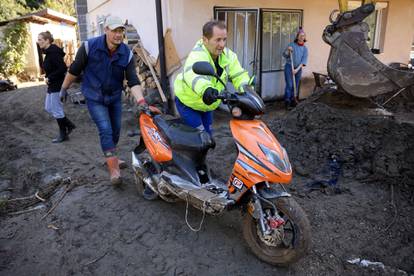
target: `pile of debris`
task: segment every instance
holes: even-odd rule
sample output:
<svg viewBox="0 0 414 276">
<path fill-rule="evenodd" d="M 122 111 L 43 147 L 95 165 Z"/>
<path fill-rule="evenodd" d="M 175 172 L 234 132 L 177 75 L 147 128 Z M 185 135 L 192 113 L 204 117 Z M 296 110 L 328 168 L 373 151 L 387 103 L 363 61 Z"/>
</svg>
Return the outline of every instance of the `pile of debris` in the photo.
<svg viewBox="0 0 414 276">
<path fill-rule="evenodd" d="M 139 79 L 141 83 L 141 87 L 144 89 L 148 88 L 152 89 L 156 89 L 157 87 L 155 80 L 155 78 L 159 79 L 159 77 L 155 71 L 150 69 L 150 67 L 154 68 L 156 64 L 156 59 L 151 56 L 150 55 L 145 48 L 138 44 L 133 48 L 133 52 L 136 59 L 136 68 Z M 151 72 L 152 70 L 155 74 L 155 75 Z"/>
<path fill-rule="evenodd" d="M 153 57 L 150 54 L 144 47 L 136 28 L 131 24 L 126 23 L 126 31 L 125 42 L 132 51 L 134 55 L 136 63 L 135 65 L 138 77 L 142 87 L 145 91 L 148 89 L 157 89 L 157 81 L 159 84 L 159 76 L 155 69 L 157 65 L 157 60 Z M 127 95 L 129 95 L 129 89 L 126 89 Z"/>
<path fill-rule="evenodd" d="M 11 81 L 8 79 L 0 79 L 0 92 L 4 92 L 13 90 L 17 89 L 17 85 L 16 85 Z"/>
<path fill-rule="evenodd" d="M 144 47 L 140 37 L 134 25 L 128 24 L 126 28 L 126 44 L 132 49 L 136 62 L 136 70 L 146 99 L 149 104 L 161 104 L 165 107 L 168 101 L 169 93 L 162 88 L 160 82 L 160 58 L 156 59 L 150 55 L 150 54 Z M 169 76 L 174 72 L 181 67 L 181 62 L 173 41 L 171 29 L 167 29 L 164 38 L 166 75 Z M 129 89 L 125 88 L 126 94 L 132 101 Z"/>
<path fill-rule="evenodd" d="M 414 123 L 396 120 L 397 116 L 385 115 L 380 112 L 376 113 L 377 108 L 365 108 L 359 101 L 360 99 L 352 97 L 351 101 L 345 101 L 344 97 L 338 92 L 333 94 L 324 94 L 316 100 L 307 100 L 303 102 L 290 112 L 282 120 L 278 119 L 273 120 L 269 125 L 280 141 L 286 147 L 296 172 L 303 175 L 314 175 L 327 161 L 329 157 L 333 155 L 337 156 L 342 164 L 343 176 L 364 181 L 374 181 L 380 179 L 389 183 L 404 184 L 414 187 L 414 140 Z M 351 103 L 357 106 L 352 107 Z"/>
</svg>

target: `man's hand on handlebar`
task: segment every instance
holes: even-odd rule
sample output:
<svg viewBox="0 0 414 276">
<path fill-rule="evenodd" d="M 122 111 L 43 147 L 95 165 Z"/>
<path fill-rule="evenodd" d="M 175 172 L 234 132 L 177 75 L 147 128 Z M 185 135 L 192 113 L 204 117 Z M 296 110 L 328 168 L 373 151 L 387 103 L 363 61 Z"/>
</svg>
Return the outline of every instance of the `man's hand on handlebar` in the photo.
<svg viewBox="0 0 414 276">
<path fill-rule="evenodd" d="M 149 106 L 143 97 L 141 100 L 137 101 L 138 105 L 138 112 L 140 113 L 145 112 L 143 113 L 160 114 L 162 113 L 157 107 L 150 105 Z"/>
<path fill-rule="evenodd" d="M 220 96 L 218 90 L 215 89 L 211 87 L 208 87 L 204 92 L 202 100 L 206 105 L 210 105 L 214 103 L 216 100 L 220 99 L 219 96 Z"/>
<path fill-rule="evenodd" d="M 216 101 L 219 100 L 223 100 L 224 103 L 235 98 L 235 95 L 226 91 L 219 92 L 215 89 L 210 87 L 208 88 L 207 88 L 203 95 L 203 102 L 208 105 L 210 105 Z"/>
<path fill-rule="evenodd" d="M 220 99 L 225 101 L 230 99 L 232 98 L 232 94 L 228 92 L 224 91 L 225 92 L 221 92 L 217 97 L 217 99 Z"/>
</svg>

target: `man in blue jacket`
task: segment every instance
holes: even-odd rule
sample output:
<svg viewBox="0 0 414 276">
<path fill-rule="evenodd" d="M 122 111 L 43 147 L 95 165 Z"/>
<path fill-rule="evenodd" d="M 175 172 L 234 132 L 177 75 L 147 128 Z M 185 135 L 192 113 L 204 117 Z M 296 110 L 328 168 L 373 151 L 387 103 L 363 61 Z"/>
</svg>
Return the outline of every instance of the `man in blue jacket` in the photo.
<svg viewBox="0 0 414 276">
<path fill-rule="evenodd" d="M 82 92 L 86 99 L 87 106 L 91 117 L 98 129 L 99 133 L 101 147 L 104 154 L 110 175 L 111 182 L 115 187 L 122 183 L 120 174 L 119 163 L 116 152 L 116 146 L 119 140 L 121 125 L 122 105 L 121 101 L 123 86 L 125 76 L 132 93 L 139 105 L 146 105 L 139 82 L 137 77 L 133 53 L 123 41 L 125 31 L 125 27 L 123 21 L 119 17 L 109 16 L 105 21 L 104 25 L 105 31 L 104 35 L 90 39 L 82 44 L 77 53 L 75 60 L 69 69 L 61 88 L 60 95 L 61 100 L 65 101 L 67 97 L 67 90 L 73 81 L 83 72 Z"/>
</svg>

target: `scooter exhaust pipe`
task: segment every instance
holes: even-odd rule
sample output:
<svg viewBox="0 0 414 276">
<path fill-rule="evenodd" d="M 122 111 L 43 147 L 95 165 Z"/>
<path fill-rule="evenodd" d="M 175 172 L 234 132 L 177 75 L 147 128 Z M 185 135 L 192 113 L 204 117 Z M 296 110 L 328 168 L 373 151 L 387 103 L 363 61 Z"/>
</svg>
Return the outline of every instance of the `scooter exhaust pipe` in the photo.
<svg viewBox="0 0 414 276">
<path fill-rule="evenodd" d="M 139 169 L 141 170 L 143 167 L 142 163 L 138 158 L 134 152 L 132 152 L 132 163 L 133 169 L 135 172 Z"/>
<path fill-rule="evenodd" d="M 156 188 L 156 184 L 150 174 L 145 167 L 143 163 L 133 151 L 132 153 L 132 166 L 134 171 L 137 176 L 141 178 L 145 184 L 149 186 L 155 193 L 158 193 L 158 189 Z"/>
</svg>

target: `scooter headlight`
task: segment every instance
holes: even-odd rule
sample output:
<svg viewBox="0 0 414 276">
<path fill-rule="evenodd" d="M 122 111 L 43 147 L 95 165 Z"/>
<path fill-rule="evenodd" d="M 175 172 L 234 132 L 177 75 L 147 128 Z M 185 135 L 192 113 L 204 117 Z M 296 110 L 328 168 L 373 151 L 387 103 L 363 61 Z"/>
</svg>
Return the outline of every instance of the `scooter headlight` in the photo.
<svg viewBox="0 0 414 276">
<path fill-rule="evenodd" d="M 273 150 L 267 147 L 262 144 L 258 143 L 259 146 L 262 151 L 270 162 L 277 168 L 281 171 L 287 173 L 288 173 L 290 167 L 289 162 L 289 161 L 284 159 L 284 156 L 281 156 L 278 154 Z M 286 155 L 286 152 L 283 148 L 283 155 Z"/>
<path fill-rule="evenodd" d="M 238 107 L 233 107 L 231 110 L 231 112 L 233 116 L 234 117 L 238 118 L 239 117 L 242 115 L 242 110 Z"/>
</svg>

